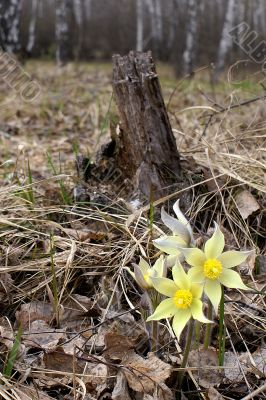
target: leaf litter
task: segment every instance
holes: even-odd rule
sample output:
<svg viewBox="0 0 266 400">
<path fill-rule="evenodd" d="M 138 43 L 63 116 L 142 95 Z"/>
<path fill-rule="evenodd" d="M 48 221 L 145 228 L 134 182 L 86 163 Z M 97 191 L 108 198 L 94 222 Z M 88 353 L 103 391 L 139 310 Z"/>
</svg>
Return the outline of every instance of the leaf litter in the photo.
<svg viewBox="0 0 266 400">
<path fill-rule="evenodd" d="M 115 195 L 111 181 L 83 186 L 75 171 L 76 153 L 84 152 L 93 160 L 97 148 L 107 140 L 109 132 L 104 123 L 110 105 L 111 91 L 111 72 L 109 67 L 100 68 L 84 65 L 67 67 L 59 70 L 50 65 L 35 63 L 28 67 L 47 88 L 40 102 L 29 106 L 17 98 L 8 103 L 12 95 L 7 89 L 2 94 L 5 107 L 1 109 L 0 198 L 1 209 L 0 214 L 0 363 L 2 372 L 14 343 L 19 324 L 22 328 L 21 341 L 10 380 L 1 373 L 0 395 L 5 399 L 77 400 L 100 399 L 132 400 L 175 399 L 176 383 L 183 347 L 182 340 L 178 346 L 166 325 L 162 323 L 159 330 L 159 350 L 156 355 L 150 352 L 150 331 L 139 315 L 142 294 L 122 267 L 138 262 L 140 256 L 152 259 L 156 254 L 150 245 L 151 238 L 145 210 L 136 210 L 128 200 Z M 259 292 L 243 294 L 230 290 L 226 291 L 225 322 L 227 327 L 225 364 L 223 369 L 217 368 L 217 356 L 214 348 L 217 344 L 217 320 L 213 326 L 212 345 L 207 351 L 196 349 L 191 351 L 188 368 L 190 374 L 184 385 L 191 390 L 180 395 L 190 399 L 190 391 L 211 400 L 237 396 L 238 390 L 243 396 L 261 386 L 265 380 L 265 297 L 259 293 L 266 289 L 263 262 L 265 255 L 265 169 L 263 152 L 264 104 L 251 104 L 251 110 L 259 111 L 250 123 L 248 113 L 229 111 L 224 115 L 217 114 L 203 136 L 205 111 L 199 110 L 184 111 L 175 115 L 176 111 L 184 109 L 184 104 L 199 105 L 206 101 L 199 93 L 198 82 L 196 78 L 187 89 L 180 88 L 178 99 L 173 97 L 169 106 L 169 114 L 191 187 L 187 189 L 191 196 L 190 216 L 199 233 L 211 235 L 209 220 L 220 220 L 229 250 L 240 247 L 257 249 L 258 257 L 240 267 L 244 281 Z M 168 98 L 176 83 L 162 67 L 162 76 L 166 83 L 164 93 Z M 83 192 L 85 203 L 74 202 L 69 205 L 65 193 L 72 198 L 74 190 Z M 156 213 L 152 234 L 154 238 L 161 235 L 163 229 Z M 110 124 L 117 120 L 115 106 L 111 103 L 109 119 Z M 198 186 L 198 182 L 212 178 L 214 173 L 221 177 Z M 240 99 L 250 94 L 238 90 L 233 94 Z M 27 164 L 29 159 L 34 183 L 29 180 Z M 224 91 L 216 94 L 224 101 Z"/>
</svg>

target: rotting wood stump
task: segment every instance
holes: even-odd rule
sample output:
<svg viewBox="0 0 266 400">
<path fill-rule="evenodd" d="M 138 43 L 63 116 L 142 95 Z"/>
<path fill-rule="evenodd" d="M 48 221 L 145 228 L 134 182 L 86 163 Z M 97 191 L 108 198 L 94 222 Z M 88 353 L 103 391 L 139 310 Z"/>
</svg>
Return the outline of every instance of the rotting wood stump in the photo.
<svg viewBox="0 0 266 400">
<path fill-rule="evenodd" d="M 150 196 L 151 190 L 156 199 L 169 191 L 165 190 L 174 183 L 181 182 L 181 171 L 179 155 L 164 102 L 156 69 L 150 52 L 145 53 L 139 52 L 130 52 L 127 56 L 113 55 L 113 84 L 114 96 L 121 121 L 121 129 L 116 139 L 115 159 L 117 167 L 122 171 L 123 176 L 131 181 L 135 189 L 146 197 Z"/>
<path fill-rule="evenodd" d="M 117 128 L 111 123 L 110 127 L 112 140 L 101 148 L 96 157 L 96 163 L 90 163 L 89 159 L 81 155 L 77 157 L 77 170 L 81 183 L 75 188 L 75 198 L 79 201 L 94 201 L 94 192 L 98 192 L 110 185 L 114 194 L 124 195 L 128 199 L 137 199 L 141 202 L 151 199 L 156 199 L 172 192 L 178 188 L 182 188 L 184 184 L 181 174 L 180 159 L 164 102 L 158 77 L 151 53 L 131 52 L 127 56 L 113 55 L 113 89 L 120 119 L 120 123 Z M 82 186 L 82 181 L 88 182 L 91 189 L 89 194 L 86 186 Z"/>
</svg>

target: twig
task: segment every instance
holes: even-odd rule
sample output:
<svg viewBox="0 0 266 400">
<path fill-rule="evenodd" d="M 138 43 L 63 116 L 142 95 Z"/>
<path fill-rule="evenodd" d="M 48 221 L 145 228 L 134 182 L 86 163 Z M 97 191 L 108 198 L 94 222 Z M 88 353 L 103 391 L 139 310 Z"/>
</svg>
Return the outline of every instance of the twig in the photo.
<svg viewBox="0 0 266 400">
<path fill-rule="evenodd" d="M 260 387 L 256 389 L 256 390 L 251 393 L 250 393 L 246 396 L 241 399 L 242 400 L 248 400 L 252 399 L 257 395 L 263 391 L 266 390 L 266 383 L 264 384 Z"/>
</svg>

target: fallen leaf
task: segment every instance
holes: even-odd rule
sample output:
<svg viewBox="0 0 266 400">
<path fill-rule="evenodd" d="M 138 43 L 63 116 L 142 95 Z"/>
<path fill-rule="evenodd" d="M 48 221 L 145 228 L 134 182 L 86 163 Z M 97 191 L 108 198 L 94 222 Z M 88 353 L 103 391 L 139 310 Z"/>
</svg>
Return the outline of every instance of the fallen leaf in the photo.
<svg viewBox="0 0 266 400">
<path fill-rule="evenodd" d="M 129 394 L 127 380 L 123 372 L 121 371 L 119 371 L 117 375 L 116 383 L 113 390 L 112 395 L 112 400 L 132 400 Z"/>
<path fill-rule="evenodd" d="M 201 348 L 198 350 L 191 350 L 189 354 L 188 362 L 189 366 L 198 368 L 193 372 L 194 378 L 198 381 L 199 385 L 205 388 L 210 388 L 218 385 L 222 382 L 223 373 L 219 370 L 218 365 L 218 360 L 217 351 L 211 347 L 207 349 Z"/>
<path fill-rule="evenodd" d="M 207 392 L 208 398 L 210 400 L 223 400 L 224 398 L 214 387 L 210 387 Z"/>
<path fill-rule="evenodd" d="M 246 362 L 248 357 L 249 356 L 245 353 L 238 355 L 230 351 L 227 352 L 225 352 L 224 357 L 224 365 L 225 369 L 224 370 L 225 378 L 232 382 L 237 383 L 235 382 L 240 382 L 244 379 L 244 375 L 247 371 Z"/>
<path fill-rule="evenodd" d="M 50 327 L 45 321 L 41 320 L 34 320 L 30 325 L 29 331 L 23 332 L 23 343 L 28 347 L 34 348 L 39 347 L 46 350 L 55 348 L 57 345 L 60 339 L 62 339 L 66 336 L 65 332 L 59 331 Z"/>
<path fill-rule="evenodd" d="M 44 302 L 38 301 L 32 301 L 32 302 L 24 304 L 21 305 L 20 310 L 15 313 L 17 322 L 21 324 L 22 326 L 23 331 L 26 330 L 30 330 L 31 323 L 35 321 L 36 320 L 41 320 L 49 324 L 53 318 L 53 309 L 52 305 Z"/>
<path fill-rule="evenodd" d="M 243 219 L 247 219 L 251 214 L 260 209 L 260 207 L 254 196 L 248 191 L 246 190 L 242 190 L 244 191 L 238 192 L 235 196 L 235 202 L 239 212 Z"/>
<path fill-rule="evenodd" d="M 152 353 L 149 353 L 146 359 L 138 355 L 134 351 L 128 352 L 122 360 L 122 365 L 126 368 L 124 372 L 128 382 L 129 387 L 135 391 L 140 392 L 153 393 L 157 385 L 161 386 L 170 375 L 171 373 L 171 366 L 161 360 Z"/>
</svg>

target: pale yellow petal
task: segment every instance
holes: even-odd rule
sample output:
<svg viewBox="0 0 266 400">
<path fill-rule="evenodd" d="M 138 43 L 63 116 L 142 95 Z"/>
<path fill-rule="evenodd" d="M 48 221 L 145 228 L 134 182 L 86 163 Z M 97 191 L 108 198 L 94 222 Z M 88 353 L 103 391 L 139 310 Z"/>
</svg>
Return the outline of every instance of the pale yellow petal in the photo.
<svg viewBox="0 0 266 400">
<path fill-rule="evenodd" d="M 252 254 L 252 251 L 241 251 L 243 252 L 237 251 L 229 251 L 222 253 L 218 258 L 224 268 L 232 268 L 240 264 L 245 261 L 247 257 L 251 254 Z"/>
<path fill-rule="evenodd" d="M 173 233 L 175 235 L 179 236 L 185 243 L 189 244 L 191 239 L 190 234 L 185 225 L 181 222 L 171 216 L 162 208 L 161 211 L 161 218 L 163 222 Z"/>
<path fill-rule="evenodd" d="M 195 267 L 202 267 L 206 260 L 206 257 L 202 250 L 201 250 L 197 248 L 180 248 L 181 251 L 184 255 L 187 263 L 192 266 Z"/>
<path fill-rule="evenodd" d="M 150 269 L 150 265 L 141 257 L 140 258 L 139 263 L 138 265 L 143 275 L 147 274 L 149 269 Z"/>
<path fill-rule="evenodd" d="M 194 299 L 200 299 L 202 295 L 203 289 L 203 284 L 199 284 L 193 283 L 192 282 L 190 290 L 192 294 Z"/>
<path fill-rule="evenodd" d="M 220 281 L 207 279 L 204 286 L 204 291 L 207 296 L 212 304 L 216 313 L 218 312 L 218 308 L 220 303 L 221 297 L 221 286 Z"/>
<path fill-rule="evenodd" d="M 193 299 L 193 301 L 191 305 L 191 309 L 192 317 L 197 320 L 203 323 L 208 323 L 213 322 L 208 319 L 207 319 L 203 313 L 203 305 L 201 300 L 197 299 Z"/>
<path fill-rule="evenodd" d="M 173 297 L 178 289 L 178 288 L 173 281 L 167 278 L 151 278 L 151 280 L 155 289 L 160 293 L 168 297 Z"/>
<path fill-rule="evenodd" d="M 176 311 L 178 310 L 176 306 L 174 304 L 172 298 L 170 298 L 162 301 L 155 310 L 153 314 L 149 317 L 148 317 L 147 321 L 155 320 L 159 320 L 167 318 L 169 318 L 175 315 Z"/>
<path fill-rule="evenodd" d="M 172 269 L 172 271 L 173 279 L 176 285 L 181 289 L 190 289 L 191 284 L 189 279 L 182 266 L 179 261 L 176 261 L 176 263 Z"/>
<path fill-rule="evenodd" d="M 243 282 L 240 276 L 237 272 L 230 269 L 224 269 L 221 274 L 219 278 L 219 281 L 225 286 L 229 288 L 236 288 L 246 290 L 250 290 Z"/>
<path fill-rule="evenodd" d="M 191 310 L 189 309 L 179 309 L 175 315 L 173 319 L 172 327 L 173 327 L 174 332 L 178 339 L 179 341 L 180 337 L 180 336 L 185 326 L 191 317 Z"/>
<path fill-rule="evenodd" d="M 165 277 L 167 272 L 167 268 L 164 257 L 162 254 L 157 261 L 155 263 L 151 270 L 151 277 Z"/>
<path fill-rule="evenodd" d="M 201 267 L 191 267 L 188 272 L 188 276 L 191 281 L 191 282 L 198 283 L 202 283 L 205 279 L 204 273 L 203 272 L 203 268 Z"/>
<path fill-rule="evenodd" d="M 188 244 L 178 236 L 167 236 L 165 237 L 159 238 L 154 240 L 153 243 L 155 247 L 164 252 L 167 254 L 177 256 L 180 254 L 180 247 L 185 246 Z"/>
<path fill-rule="evenodd" d="M 173 209 L 178 219 L 181 223 L 185 225 L 190 235 L 190 239 L 193 243 L 194 240 L 193 237 L 193 234 L 191 226 L 189 222 L 185 216 L 180 209 L 179 204 L 179 198 L 175 203 L 173 207 Z"/>
<path fill-rule="evenodd" d="M 218 258 L 221 254 L 224 248 L 225 243 L 224 236 L 219 227 L 215 222 L 215 230 L 211 238 L 206 242 L 204 250 L 207 259 L 214 259 Z"/>
<path fill-rule="evenodd" d="M 135 279 L 137 283 L 141 288 L 145 289 L 152 288 L 153 286 L 153 284 L 151 280 L 149 279 L 148 275 L 143 275 L 142 271 L 140 270 L 139 265 L 134 264 L 134 269 Z"/>
</svg>

